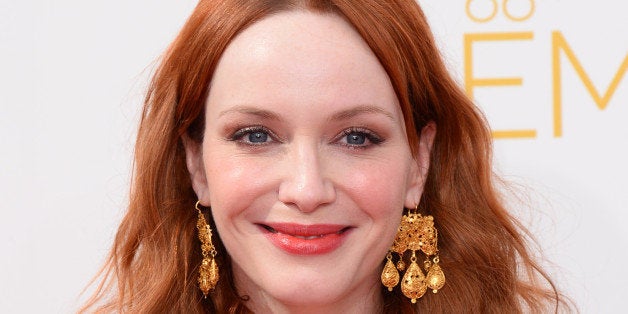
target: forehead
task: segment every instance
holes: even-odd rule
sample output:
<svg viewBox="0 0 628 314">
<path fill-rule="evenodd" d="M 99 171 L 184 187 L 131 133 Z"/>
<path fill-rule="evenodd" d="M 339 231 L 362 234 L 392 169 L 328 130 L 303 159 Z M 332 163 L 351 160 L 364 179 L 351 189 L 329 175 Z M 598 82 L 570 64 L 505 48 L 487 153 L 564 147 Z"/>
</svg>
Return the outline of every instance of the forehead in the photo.
<svg viewBox="0 0 628 314">
<path fill-rule="evenodd" d="M 326 109 L 352 105 L 374 105 L 383 107 L 403 121 L 396 96 L 388 75 L 368 45 L 349 23 L 336 14 L 322 14 L 303 11 L 291 11 L 273 15 L 255 23 L 243 31 L 233 39 L 221 57 L 211 82 L 208 105 L 220 107 L 253 104 L 298 105 L 303 106 L 324 104 Z"/>
</svg>

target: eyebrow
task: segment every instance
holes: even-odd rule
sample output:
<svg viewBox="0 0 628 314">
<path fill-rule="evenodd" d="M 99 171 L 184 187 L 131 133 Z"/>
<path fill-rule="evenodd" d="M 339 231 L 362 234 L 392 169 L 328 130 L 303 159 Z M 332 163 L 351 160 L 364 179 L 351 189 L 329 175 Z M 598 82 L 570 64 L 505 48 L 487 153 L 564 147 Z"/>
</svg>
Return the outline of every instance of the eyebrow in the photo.
<svg viewBox="0 0 628 314">
<path fill-rule="evenodd" d="M 355 107 L 354 107 L 334 113 L 329 120 L 332 121 L 337 121 L 346 120 L 364 114 L 380 114 L 385 116 L 394 121 L 395 117 L 389 112 L 379 107 L 372 105 L 360 105 Z M 250 106 L 236 106 L 223 111 L 219 115 L 219 117 L 233 113 L 237 113 L 256 116 L 265 119 L 281 121 L 280 116 L 274 112 Z"/>
<path fill-rule="evenodd" d="M 352 118 L 359 115 L 366 114 L 381 114 L 389 118 L 394 121 L 395 117 L 389 112 L 379 107 L 372 105 L 362 105 L 338 112 L 331 116 L 330 120 L 334 121 L 345 120 Z"/>
<path fill-rule="evenodd" d="M 257 116 L 264 119 L 275 120 L 279 121 L 280 119 L 279 115 L 271 111 L 266 110 L 253 107 L 249 106 L 237 106 L 232 108 L 231 108 L 221 112 L 219 115 L 219 117 L 229 114 L 235 113 L 239 113 L 249 115 Z"/>
</svg>

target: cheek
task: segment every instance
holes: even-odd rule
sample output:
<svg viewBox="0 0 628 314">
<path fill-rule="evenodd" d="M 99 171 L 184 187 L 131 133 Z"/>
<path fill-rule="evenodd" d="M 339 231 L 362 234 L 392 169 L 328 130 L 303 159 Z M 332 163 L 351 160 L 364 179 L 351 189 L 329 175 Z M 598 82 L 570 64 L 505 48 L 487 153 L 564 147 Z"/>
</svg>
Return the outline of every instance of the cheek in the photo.
<svg viewBox="0 0 628 314">
<path fill-rule="evenodd" d="M 343 190 L 359 210 L 356 214 L 360 215 L 359 219 L 371 228 L 360 241 L 369 245 L 357 247 L 364 250 L 359 254 L 364 254 L 365 262 L 369 261 L 370 265 L 380 265 L 381 259 L 389 249 L 397 232 L 403 212 L 404 202 L 406 196 L 409 168 L 402 160 L 389 158 L 388 162 L 370 162 L 368 167 L 353 167 L 351 171 L 345 172 L 344 179 L 338 187 Z"/>
<path fill-rule="evenodd" d="M 232 217 L 245 210 L 257 202 L 262 201 L 267 195 L 274 195 L 274 186 L 276 179 L 271 176 L 273 172 L 270 166 L 262 159 L 246 158 L 231 154 L 223 154 L 219 151 L 215 150 L 214 152 L 209 153 L 204 156 L 207 179 L 210 197 L 211 205 L 217 215 L 228 217 Z"/>
<path fill-rule="evenodd" d="M 403 209 L 408 183 L 409 163 L 403 160 L 397 159 L 374 160 L 357 163 L 352 163 L 349 168 L 346 164 L 344 173 L 339 176 L 338 183 L 340 189 L 344 190 L 351 199 L 369 216 L 373 219 L 386 221 L 391 218 L 400 217 Z"/>
</svg>

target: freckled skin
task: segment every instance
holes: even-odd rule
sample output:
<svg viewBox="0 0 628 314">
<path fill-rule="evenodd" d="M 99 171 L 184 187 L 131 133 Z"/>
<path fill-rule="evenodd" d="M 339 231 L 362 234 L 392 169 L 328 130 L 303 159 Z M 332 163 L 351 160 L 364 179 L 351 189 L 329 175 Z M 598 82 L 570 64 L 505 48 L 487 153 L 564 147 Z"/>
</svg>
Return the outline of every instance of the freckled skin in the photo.
<svg viewBox="0 0 628 314">
<path fill-rule="evenodd" d="M 259 312 L 374 312 L 381 303 L 379 276 L 385 255 L 393 239 L 404 207 L 414 207 L 420 198 L 425 172 L 418 169 L 428 169 L 427 159 L 418 158 L 418 163 L 411 155 L 401 111 L 389 78 L 374 54 L 355 30 L 338 16 L 304 12 L 288 12 L 274 15 L 252 25 L 233 40 L 221 58 L 212 80 L 207 102 L 205 138 L 200 148 L 186 142 L 187 157 L 194 188 L 203 205 L 210 206 L 219 233 L 233 261 L 234 274 L 239 291 L 252 297 L 247 306 Z M 288 254 L 265 237 L 269 231 L 259 226 L 266 223 L 332 224 L 350 227 L 341 245 L 330 252 L 311 255 Z M 431 136 L 423 137 L 418 153 L 428 155 Z"/>
</svg>

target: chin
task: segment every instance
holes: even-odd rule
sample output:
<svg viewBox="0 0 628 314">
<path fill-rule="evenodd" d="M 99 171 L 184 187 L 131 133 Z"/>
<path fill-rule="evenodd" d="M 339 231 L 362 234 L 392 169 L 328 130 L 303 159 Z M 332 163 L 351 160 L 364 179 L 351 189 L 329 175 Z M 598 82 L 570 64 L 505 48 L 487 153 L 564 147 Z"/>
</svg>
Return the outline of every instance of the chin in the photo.
<svg viewBox="0 0 628 314">
<path fill-rule="evenodd" d="M 238 285 L 248 287 L 248 291 L 242 291 L 242 293 L 248 295 L 253 299 L 266 299 L 278 302 L 288 307 L 296 307 L 300 308 L 329 306 L 340 302 L 359 290 L 360 286 L 356 285 L 355 270 L 358 266 L 353 264 L 351 268 L 340 267 L 313 265 L 284 265 L 279 273 L 274 273 L 267 269 L 262 273 L 244 280 L 251 280 L 247 283 L 238 280 Z M 364 285 L 371 281 L 362 279 Z M 372 285 L 378 283 L 374 279 Z"/>
<path fill-rule="evenodd" d="M 311 283 L 299 281 L 282 285 L 275 285 L 272 287 L 267 287 L 266 291 L 270 297 L 289 307 L 297 307 L 301 308 L 314 307 L 323 307 L 335 304 L 346 298 L 352 289 L 334 282 L 324 283 Z"/>
</svg>

